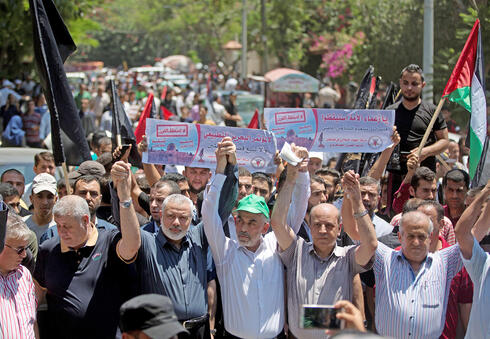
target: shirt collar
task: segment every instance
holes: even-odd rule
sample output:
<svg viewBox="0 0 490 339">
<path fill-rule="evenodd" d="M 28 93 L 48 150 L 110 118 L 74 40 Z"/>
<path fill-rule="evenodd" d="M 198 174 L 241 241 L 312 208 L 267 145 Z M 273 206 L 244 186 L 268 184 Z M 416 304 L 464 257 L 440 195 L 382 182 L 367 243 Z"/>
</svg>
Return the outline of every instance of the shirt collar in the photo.
<svg viewBox="0 0 490 339">
<path fill-rule="evenodd" d="M 404 260 L 408 262 L 408 261 L 404 255 L 403 254 L 403 249 L 402 251 L 401 247 L 399 251 L 393 251 L 395 252 L 395 256 L 400 260 Z M 424 260 L 422 264 L 425 262 L 426 262 L 429 264 L 431 264 L 433 259 L 433 253 L 429 252 Z"/>
<path fill-rule="evenodd" d="M 337 257 L 338 257 L 342 256 L 341 249 L 336 243 L 335 246 L 333 250 L 330 255 L 326 258 L 321 258 L 317 253 L 314 247 L 313 242 L 309 242 L 308 244 L 307 242 L 308 249 L 308 253 L 313 254 L 320 260 L 321 260 L 325 261 L 329 259 L 334 255 Z"/>
<path fill-rule="evenodd" d="M 91 226 L 90 226 L 92 229 L 86 242 L 81 248 L 86 247 L 91 247 L 95 246 L 96 243 L 98 238 L 98 231 L 95 225 L 91 224 Z M 73 250 L 73 249 L 69 247 L 64 244 L 61 238 L 60 239 L 61 252 L 64 253 Z"/>
<path fill-rule="evenodd" d="M 169 242 L 161 229 L 160 227 L 159 230 L 157 234 L 157 239 L 160 243 L 162 247 L 165 247 L 168 243 L 168 245 L 174 247 L 172 248 L 177 248 L 170 242 Z M 185 236 L 182 238 L 181 247 L 181 248 L 186 244 L 188 244 L 188 231 Z"/>
<path fill-rule="evenodd" d="M 244 246 L 240 244 L 240 243 L 237 239 L 238 247 L 240 248 L 251 253 L 257 254 L 258 253 L 261 251 L 264 245 L 264 242 L 263 235 L 259 238 L 260 243 L 256 251 L 254 252 L 253 252 L 249 250 Z"/>
</svg>

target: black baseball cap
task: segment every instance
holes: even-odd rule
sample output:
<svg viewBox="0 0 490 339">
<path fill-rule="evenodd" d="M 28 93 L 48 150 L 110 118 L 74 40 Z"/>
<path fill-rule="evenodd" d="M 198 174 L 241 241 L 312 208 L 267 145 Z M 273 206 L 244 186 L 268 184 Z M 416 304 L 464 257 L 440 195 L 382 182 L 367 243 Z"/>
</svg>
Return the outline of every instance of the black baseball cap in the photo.
<svg viewBox="0 0 490 339">
<path fill-rule="evenodd" d="M 180 333 L 189 333 L 179 322 L 176 315 L 171 301 L 168 297 L 157 294 L 145 294 L 133 298 L 124 303 L 120 309 L 120 328 L 122 332 L 127 332 L 140 330 L 153 339 L 168 339 Z"/>
</svg>

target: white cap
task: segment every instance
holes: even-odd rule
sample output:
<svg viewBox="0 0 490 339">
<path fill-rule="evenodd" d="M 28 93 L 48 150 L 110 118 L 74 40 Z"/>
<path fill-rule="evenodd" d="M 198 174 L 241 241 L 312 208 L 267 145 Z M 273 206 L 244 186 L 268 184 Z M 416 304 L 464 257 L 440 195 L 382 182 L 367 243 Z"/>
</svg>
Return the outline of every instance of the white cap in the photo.
<svg viewBox="0 0 490 339">
<path fill-rule="evenodd" d="M 51 175 L 47 173 L 41 173 L 36 176 L 33 180 L 32 187 L 32 191 L 35 195 L 36 194 L 43 191 L 47 191 L 55 195 L 57 194 L 57 183 L 55 178 Z"/>
<path fill-rule="evenodd" d="M 312 158 L 317 158 L 323 161 L 323 152 L 309 152 L 309 156 L 310 160 Z"/>
</svg>

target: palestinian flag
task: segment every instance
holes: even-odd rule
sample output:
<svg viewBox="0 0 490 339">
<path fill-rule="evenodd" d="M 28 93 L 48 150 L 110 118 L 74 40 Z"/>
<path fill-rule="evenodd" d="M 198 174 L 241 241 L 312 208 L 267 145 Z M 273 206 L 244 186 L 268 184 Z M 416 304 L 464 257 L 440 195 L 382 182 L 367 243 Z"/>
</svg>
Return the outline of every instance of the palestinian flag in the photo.
<svg viewBox="0 0 490 339">
<path fill-rule="evenodd" d="M 480 21 L 477 19 L 467 40 L 459 58 L 443 93 L 443 97 L 464 107 L 471 113 L 469 134 L 470 150 L 469 167 L 470 177 L 473 179 L 477 171 L 478 166 L 481 159 L 487 132 L 485 89 L 484 73 L 483 52 L 481 41 Z"/>
</svg>

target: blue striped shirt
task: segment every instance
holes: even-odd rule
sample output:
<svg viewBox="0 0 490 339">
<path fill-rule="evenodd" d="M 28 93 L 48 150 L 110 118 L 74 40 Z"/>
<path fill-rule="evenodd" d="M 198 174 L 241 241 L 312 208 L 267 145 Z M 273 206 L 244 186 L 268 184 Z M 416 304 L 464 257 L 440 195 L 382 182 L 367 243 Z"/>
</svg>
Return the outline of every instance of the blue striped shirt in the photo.
<svg viewBox="0 0 490 339">
<path fill-rule="evenodd" d="M 451 280 L 462 267 L 462 261 L 460 257 L 458 244 L 434 253 L 429 253 L 416 274 L 401 251 L 396 251 L 379 242 L 373 269 L 375 274 L 376 282 L 376 328 L 380 335 L 398 338 L 439 338 L 444 328 L 446 310 Z"/>
<path fill-rule="evenodd" d="M 474 285 L 473 305 L 472 305 L 468 327 L 465 338 L 470 339 L 480 339 L 490 338 L 490 325 L 488 311 L 489 313 L 490 295 L 490 255 L 483 250 L 475 238 L 472 251 L 472 257 L 468 260 L 463 259 L 463 262 Z"/>
</svg>

